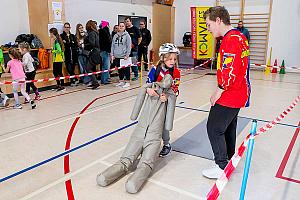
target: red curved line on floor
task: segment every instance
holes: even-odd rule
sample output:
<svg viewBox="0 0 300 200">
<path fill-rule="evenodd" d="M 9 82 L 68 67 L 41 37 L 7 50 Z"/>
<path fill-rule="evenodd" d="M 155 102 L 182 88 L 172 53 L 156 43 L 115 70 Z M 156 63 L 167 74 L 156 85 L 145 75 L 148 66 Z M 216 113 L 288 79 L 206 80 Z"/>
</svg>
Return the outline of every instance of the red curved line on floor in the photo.
<svg viewBox="0 0 300 200">
<path fill-rule="evenodd" d="M 77 117 L 76 117 L 69 131 L 66 142 L 65 147 L 65 151 L 69 150 L 71 145 L 71 140 L 76 126 L 81 116 Z M 98 97 L 93 100 L 88 104 L 84 107 L 84 109 L 79 113 L 82 114 L 96 101 L 100 99 L 122 93 L 139 88 L 139 87 L 140 86 L 136 87 L 122 91 L 117 92 Z M 65 184 L 67 193 L 68 200 L 75 200 L 74 193 L 72 187 L 71 179 L 70 179 L 66 181 L 65 180 Z M 65 155 L 67 156 L 64 156 L 64 174 L 68 174 L 70 171 L 70 160 L 69 155 Z"/>
</svg>

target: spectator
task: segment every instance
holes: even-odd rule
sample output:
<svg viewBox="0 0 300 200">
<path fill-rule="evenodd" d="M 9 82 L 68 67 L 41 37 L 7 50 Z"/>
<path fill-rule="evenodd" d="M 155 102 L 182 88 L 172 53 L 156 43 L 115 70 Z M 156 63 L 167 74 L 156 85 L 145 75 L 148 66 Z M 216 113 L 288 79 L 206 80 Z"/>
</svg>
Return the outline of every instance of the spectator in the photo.
<svg viewBox="0 0 300 200">
<path fill-rule="evenodd" d="M 142 36 L 142 40 L 140 44 L 138 46 L 138 61 L 141 62 L 141 60 L 142 56 L 143 56 L 145 71 L 148 71 L 148 47 L 152 39 L 150 31 L 146 28 L 146 24 L 145 20 L 141 20 L 140 23 L 140 31 Z"/>
<path fill-rule="evenodd" d="M 33 64 L 34 60 L 30 54 L 30 47 L 28 43 L 27 42 L 23 42 L 19 44 L 19 50 L 22 56 L 22 62 L 24 70 L 26 76 L 26 80 L 35 80 L 36 70 Z M 30 83 L 26 83 L 26 91 L 29 95 L 30 91 L 30 88 L 32 88 L 34 93 L 35 93 L 35 100 L 39 100 L 40 99 L 40 95 L 38 91 L 38 89 L 34 84 L 34 82 L 28 82 Z M 25 99 L 25 103 L 30 103 L 26 101 Z"/>
<path fill-rule="evenodd" d="M 124 22 L 120 22 L 119 25 L 119 31 L 115 34 L 113 39 L 112 40 L 111 54 L 111 58 L 113 62 L 116 67 L 120 67 L 120 60 L 122 59 L 126 60 L 129 58 L 131 50 L 131 38 L 129 34 L 125 30 L 125 26 Z M 129 66 L 124 68 L 119 68 L 118 72 L 119 74 L 119 83 L 115 86 L 119 86 L 125 88 L 130 86 L 130 70 Z"/>
<path fill-rule="evenodd" d="M 25 88 L 25 82 L 24 84 L 25 78 L 25 74 L 23 70 L 22 62 L 20 61 L 21 57 L 21 55 L 17 49 L 15 48 L 10 48 L 9 51 L 9 56 L 11 60 L 7 63 L 7 67 L 3 69 L 6 73 L 10 72 L 12 77 L 13 82 L 13 93 L 15 101 L 15 104 L 14 109 L 22 109 L 22 107 L 19 101 L 18 89 L 20 88 L 22 94 L 30 104 L 32 109 L 36 108 L 36 105 L 34 101 L 30 99 L 30 96 L 26 93 Z M 23 81 L 23 83 L 19 83 L 22 81 Z"/>
<path fill-rule="evenodd" d="M 111 43 L 112 41 L 109 28 L 109 24 L 107 21 L 103 20 L 102 20 L 100 25 L 99 34 L 100 49 L 100 53 L 102 60 L 102 70 L 108 70 L 110 67 L 110 61 Z M 101 75 L 101 83 L 105 85 L 110 83 L 109 78 L 109 72 L 103 72 Z"/>
<path fill-rule="evenodd" d="M 244 34 L 248 41 L 249 43 L 250 41 L 250 35 L 248 29 L 246 29 L 243 25 L 243 21 L 239 21 L 238 24 L 238 25 L 237 29 Z"/>
<path fill-rule="evenodd" d="M 131 52 L 130 57 L 132 57 L 133 61 L 131 62 L 135 63 L 138 59 L 138 46 L 141 42 L 142 41 L 142 37 L 140 32 L 138 28 L 134 26 L 133 26 L 131 17 L 127 17 L 125 18 L 126 30 L 129 34 L 131 38 L 132 43 L 131 46 Z M 138 79 L 138 69 L 137 65 L 133 65 L 131 68 L 134 73 L 134 77 L 131 79 L 134 81 Z"/>
<path fill-rule="evenodd" d="M 87 34 L 84 30 L 84 28 L 82 24 L 77 24 L 76 29 L 76 36 L 78 47 L 78 61 L 79 65 L 80 73 L 83 74 L 87 73 L 86 69 L 87 63 L 87 59 L 88 55 L 87 52 L 84 51 L 84 39 L 86 38 Z M 84 84 L 88 84 L 91 80 L 92 79 L 88 76 L 83 76 L 82 78 L 81 76 L 81 80 Z"/>
<path fill-rule="evenodd" d="M 64 44 L 65 49 L 64 50 L 65 62 L 66 68 L 68 72 L 71 76 L 75 75 L 75 64 L 77 64 L 78 60 L 78 54 L 77 50 L 78 46 L 77 43 L 76 36 L 70 32 L 70 27 L 71 29 L 70 23 L 66 22 L 64 25 L 64 30 L 62 34 L 61 35 L 62 40 Z M 79 83 L 77 79 L 75 78 L 71 78 L 71 86 L 75 86 Z"/>
<path fill-rule="evenodd" d="M 50 39 L 52 47 L 51 46 L 52 52 L 53 70 L 53 74 L 55 78 L 63 77 L 62 69 L 62 65 L 64 61 L 64 45 L 62 40 L 59 34 L 58 35 L 58 31 L 56 28 L 52 28 L 49 30 L 50 34 Z M 58 79 L 57 81 L 56 79 L 57 84 L 57 88 L 56 86 L 57 91 L 63 91 L 65 90 L 64 85 L 64 79 Z"/>
<path fill-rule="evenodd" d="M 117 25 L 116 24 L 113 28 L 113 30 L 111 34 L 111 38 L 115 37 L 114 36 L 118 31 L 119 26 Z"/>
<path fill-rule="evenodd" d="M 84 50 L 88 51 L 88 58 L 87 65 L 86 69 L 88 73 L 89 73 L 93 72 L 93 68 L 96 68 L 97 62 L 101 59 L 100 56 L 100 49 L 99 36 L 96 25 L 95 21 L 91 20 L 89 20 L 86 25 L 86 29 L 88 34 L 84 41 Z M 90 75 L 92 84 L 89 86 L 88 87 L 92 89 L 98 89 L 100 85 L 99 84 L 94 74 Z"/>
</svg>

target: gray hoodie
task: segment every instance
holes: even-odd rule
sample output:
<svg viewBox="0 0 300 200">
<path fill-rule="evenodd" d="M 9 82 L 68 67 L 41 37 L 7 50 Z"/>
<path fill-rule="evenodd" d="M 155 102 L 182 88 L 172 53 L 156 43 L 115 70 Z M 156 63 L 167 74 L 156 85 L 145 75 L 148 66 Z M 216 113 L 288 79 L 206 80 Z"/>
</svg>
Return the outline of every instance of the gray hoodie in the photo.
<svg viewBox="0 0 300 200">
<path fill-rule="evenodd" d="M 131 38 L 129 34 L 126 31 L 122 33 L 119 32 L 115 34 L 112 40 L 111 53 L 111 55 L 115 57 L 116 58 L 124 58 L 125 56 L 129 57 L 131 50 Z"/>
</svg>

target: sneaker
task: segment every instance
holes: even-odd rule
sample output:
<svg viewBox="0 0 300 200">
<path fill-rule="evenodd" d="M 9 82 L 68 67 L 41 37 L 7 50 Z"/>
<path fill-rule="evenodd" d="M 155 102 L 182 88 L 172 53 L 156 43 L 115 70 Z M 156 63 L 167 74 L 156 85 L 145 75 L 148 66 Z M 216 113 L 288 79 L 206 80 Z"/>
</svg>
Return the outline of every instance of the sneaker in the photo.
<svg viewBox="0 0 300 200">
<path fill-rule="evenodd" d="M 32 99 L 30 102 L 32 110 L 33 109 L 37 108 L 36 107 L 36 105 L 34 101 Z"/>
<path fill-rule="evenodd" d="M 64 91 L 67 90 L 63 87 L 61 85 L 56 91 L 58 92 L 60 91 Z"/>
<path fill-rule="evenodd" d="M 159 155 L 159 157 L 165 157 L 171 154 L 172 148 L 170 144 L 166 144 L 168 145 L 163 145 L 163 147 Z"/>
<path fill-rule="evenodd" d="M 57 85 L 56 85 L 50 90 L 55 91 L 60 87 Z"/>
<path fill-rule="evenodd" d="M 9 104 L 10 99 L 6 96 L 4 96 L 3 102 L 2 102 L 4 107 L 7 107 Z"/>
<path fill-rule="evenodd" d="M 125 82 L 120 82 L 115 86 L 117 87 L 121 87 L 125 85 Z"/>
<path fill-rule="evenodd" d="M 125 88 L 130 87 L 130 83 L 126 82 L 122 87 L 123 88 Z"/>
<path fill-rule="evenodd" d="M 24 104 L 28 104 L 29 102 L 25 97 Z"/>
<path fill-rule="evenodd" d="M 139 78 L 135 77 L 134 77 L 130 80 L 135 81 Z"/>
<path fill-rule="evenodd" d="M 90 89 L 94 90 L 99 89 L 100 85 L 98 84 L 96 85 L 95 85 Z"/>
<path fill-rule="evenodd" d="M 16 106 L 15 104 L 13 108 L 16 109 L 22 109 L 22 106 L 20 104 L 16 104 Z"/>
<path fill-rule="evenodd" d="M 202 175 L 207 178 L 212 179 L 218 179 L 223 174 L 223 170 L 217 165 L 214 165 L 212 168 L 208 169 L 202 171 Z"/>
<path fill-rule="evenodd" d="M 35 95 L 34 101 L 35 100 L 39 101 L 41 97 L 40 95 Z"/>
<path fill-rule="evenodd" d="M 71 83 L 70 86 L 72 87 L 76 87 L 78 85 L 75 83 Z"/>
</svg>

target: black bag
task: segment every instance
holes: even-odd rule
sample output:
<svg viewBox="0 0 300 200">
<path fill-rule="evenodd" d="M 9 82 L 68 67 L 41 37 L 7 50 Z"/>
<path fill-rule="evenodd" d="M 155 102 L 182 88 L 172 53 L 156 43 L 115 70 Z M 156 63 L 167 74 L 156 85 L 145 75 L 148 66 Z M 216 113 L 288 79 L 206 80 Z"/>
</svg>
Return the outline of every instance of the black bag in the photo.
<svg viewBox="0 0 300 200">
<path fill-rule="evenodd" d="M 185 47 L 191 47 L 191 32 L 187 32 L 185 33 L 184 34 L 183 39 L 183 43 Z"/>
<path fill-rule="evenodd" d="M 37 69 L 40 64 L 40 62 L 38 58 L 37 57 L 33 57 L 33 60 L 35 61 L 32 62 L 35 69 L 36 71 Z"/>
<path fill-rule="evenodd" d="M 102 59 L 101 58 L 100 53 L 100 49 L 98 48 L 93 48 L 89 53 L 88 55 L 89 61 L 91 64 L 96 65 L 101 64 Z"/>
</svg>

